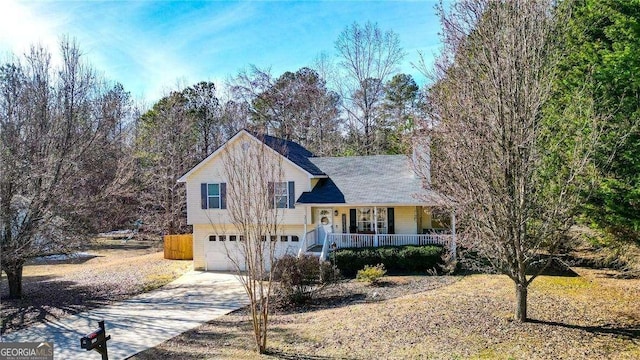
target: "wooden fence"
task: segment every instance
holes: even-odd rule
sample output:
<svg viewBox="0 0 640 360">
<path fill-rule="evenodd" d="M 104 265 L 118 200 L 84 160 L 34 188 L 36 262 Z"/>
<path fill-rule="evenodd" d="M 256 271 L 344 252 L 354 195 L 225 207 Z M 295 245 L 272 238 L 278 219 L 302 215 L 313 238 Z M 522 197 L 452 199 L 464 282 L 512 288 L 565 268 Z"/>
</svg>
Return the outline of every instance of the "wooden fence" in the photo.
<svg viewBox="0 0 640 360">
<path fill-rule="evenodd" d="M 184 234 L 180 235 L 164 235 L 164 259 L 185 260 L 193 260 L 193 238 L 192 234 Z"/>
</svg>

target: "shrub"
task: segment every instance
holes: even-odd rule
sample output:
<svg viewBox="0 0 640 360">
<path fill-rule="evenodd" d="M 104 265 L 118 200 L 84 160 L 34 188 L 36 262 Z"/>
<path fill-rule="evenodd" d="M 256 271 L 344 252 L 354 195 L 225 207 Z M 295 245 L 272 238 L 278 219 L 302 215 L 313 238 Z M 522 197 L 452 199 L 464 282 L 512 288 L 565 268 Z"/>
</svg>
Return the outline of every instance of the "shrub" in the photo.
<svg viewBox="0 0 640 360">
<path fill-rule="evenodd" d="M 364 269 L 358 271 L 356 278 L 359 281 L 366 282 L 370 284 L 375 284 L 387 273 L 383 264 L 379 264 L 374 266 L 365 265 Z"/>
<path fill-rule="evenodd" d="M 408 246 L 406 247 L 400 248 L 398 255 L 398 267 L 404 271 L 413 272 L 425 271 L 430 270 L 437 266 L 440 262 L 443 248 L 431 246 L 420 247 Z"/>
<path fill-rule="evenodd" d="M 363 269 L 365 265 L 372 266 L 376 264 L 383 264 L 386 270 L 393 273 L 422 272 L 426 272 L 435 268 L 440 268 L 443 262 L 442 260 L 443 248 L 439 246 L 430 245 L 428 246 L 414 246 L 392 247 L 366 248 L 360 248 L 340 249 L 336 251 L 335 256 L 336 265 L 344 276 L 352 277 L 356 276 L 358 270 Z"/>
<path fill-rule="evenodd" d="M 311 255 L 303 255 L 300 257 L 290 255 L 287 255 L 277 260 L 274 266 L 274 280 L 279 282 L 276 289 L 281 301 L 282 305 L 299 305 L 312 301 L 315 296 L 329 285 L 334 284 L 340 279 L 340 273 L 337 268 L 325 261 L 319 261 L 318 257 Z"/>
</svg>

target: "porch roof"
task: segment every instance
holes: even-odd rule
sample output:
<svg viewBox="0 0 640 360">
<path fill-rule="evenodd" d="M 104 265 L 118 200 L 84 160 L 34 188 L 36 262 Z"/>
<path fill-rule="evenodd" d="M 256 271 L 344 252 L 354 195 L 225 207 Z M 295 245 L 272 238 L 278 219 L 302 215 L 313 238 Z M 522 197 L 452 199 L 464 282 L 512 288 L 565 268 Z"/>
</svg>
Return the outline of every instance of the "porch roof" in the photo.
<svg viewBox="0 0 640 360">
<path fill-rule="evenodd" d="M 441 205 L 445 203 L 444 198 L 434 191 L 423 189 L 422 180 L 415 175 L 408 157 L 401 155 L 377 155 L 375 156 L 332 157 L 312 157 L 308 159 L 325 173 L 329 178 L 321 179 L 311 191 L 303 193 L 297 202 L 301 204 L 340 204 L 359 205 L 364 204 Z"/>
</svg>

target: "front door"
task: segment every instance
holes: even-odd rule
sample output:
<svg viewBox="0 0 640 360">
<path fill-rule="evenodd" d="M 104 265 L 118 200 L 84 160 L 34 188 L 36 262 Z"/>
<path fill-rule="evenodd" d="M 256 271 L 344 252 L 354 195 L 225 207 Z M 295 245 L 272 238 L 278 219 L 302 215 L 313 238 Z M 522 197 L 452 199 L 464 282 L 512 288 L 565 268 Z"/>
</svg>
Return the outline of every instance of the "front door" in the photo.
<svg viewBox="0 0 640 360">
<path fill-rule="evenodd" d="M 325 237 L 327 233 L 333 233 L 333 225 L 332 221 L 333 217 L 333 210 L 329 208 L 317 208 L 316 211 L 316 221 L 317 235 L 318 235 L 316 243 L 319 244 L 323 244 Z"/>
</svg>

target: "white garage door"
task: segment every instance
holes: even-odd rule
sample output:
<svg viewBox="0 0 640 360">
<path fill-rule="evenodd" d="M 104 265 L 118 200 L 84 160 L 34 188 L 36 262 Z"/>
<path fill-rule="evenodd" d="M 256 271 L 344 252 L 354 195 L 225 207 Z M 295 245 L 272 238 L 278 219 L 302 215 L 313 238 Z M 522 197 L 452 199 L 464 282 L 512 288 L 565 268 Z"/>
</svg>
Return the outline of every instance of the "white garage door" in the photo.
<svg viewBox="0 0 640 360">
<path fill-rule="evenodd" d="M 226 253 L 230 253 L 232 258 L 242 265 L 244 263 L 242 254 L 238 247 L 238 236 L 232 235 L 210 235 L 205 241 L 205 256 L 206 270 L 213 271 L 235 271 L 236 268 L 233 262 Z M 298 236 L 288 235 L 278 237 L 275 254 L 276 258 L 280 257 L 286 254 L 297 255 L 300 245 Z"/>
<path fill-rule="evenodd" d="M 237 236 L 232 238 L 228 235 L 210 235 L 207 240 L 205 246 L 205 254 L 206 270 L 221 271 L 235 271 L 236 269 L 231 260 L 227 254 L 228 253 L 241 264 L 243 263 L 242 258 L 237 245 Z"/>
</svg>

